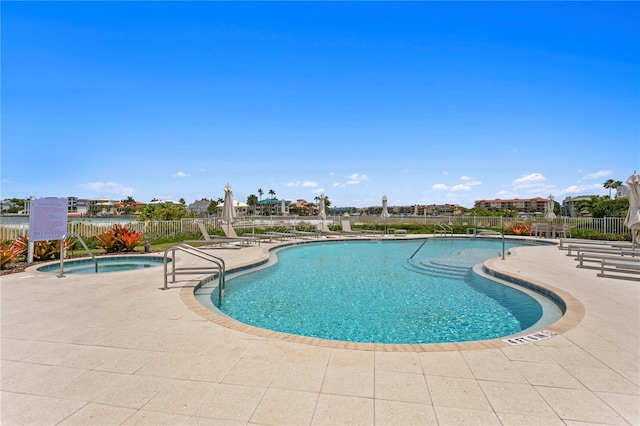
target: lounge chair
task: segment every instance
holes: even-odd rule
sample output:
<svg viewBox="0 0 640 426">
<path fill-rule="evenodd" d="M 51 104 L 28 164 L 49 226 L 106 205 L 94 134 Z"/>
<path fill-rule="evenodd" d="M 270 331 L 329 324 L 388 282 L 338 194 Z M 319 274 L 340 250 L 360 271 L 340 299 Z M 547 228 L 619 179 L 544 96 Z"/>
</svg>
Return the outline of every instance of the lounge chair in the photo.
<svg viewBox="0 0 640 426">
<path fill-rule="evenodd" d="M 542 237 L 544 233 L 545 238 L 550 236 L 550 229 L 548 224 L 538 223 L 534 223 L 531 225 L 530 232 L 530 236 Z"/>
<path fill-rule="evenodd" d="M 342 229 L 341 233 L 349 235 L 362 235 L 362 230 L 353 230 L 351 229 L 350 220 L 348 219 L 341 219 L 341 223 Z"/>
<path fill-rule="evenodd" d="M 209 246 L 215 247 L 228 248 L 239 248 L 243 245 L 247 245 L 252 240 L 248 238 L 240 237 L 230 237 L 226 236 L 224 237 L 215 235 L 212 237 L 208 232 L 203 222 L 196 222 L 199 228 L 204 239 L 196 240 L 188 240 L 183 242 L 188 243 L 204 243 Z M 233 243 L 240 243 L 240 247 L 239 245 Z"/>
<path fill-rule="evenodd" d="M 214 238 L 211 237 L 203 223 L 199 222 L 197 224 L 202 234 L 203 238 L 198 240 L 186 240 L 182 242 L 190 244 L 196 244 L 200 243 L 206 245 L 198 248 L 242 248 L 238 245 L 234 244 L 238 240 L 222 237 L 214 236 Z"/>
<path fill-rule="evenodd" d="M 253 236 L 238 236 L 236 232 L 231 223 L 230 223 L 220 225 L 225 234 L 226 238 L 238 241 L 243 245 L 248 245 L 253 242 L 259 245 L 260 241 L 260 238 Z M 197 223 L 200 225 L 202 223 Z"/>
<path fill-rule="evenodd" d="M 290 232 L 294 234 L 298 237 L 304 238 L 305 237 L 319 238 L 321 234 L 320 228 L 313 231 L 307 231 L 297 230 L 296 231 L 295 226 Z"/>
<path fill-rule="evenodd" d="M 317 226 L 319 230 L 322 235 L 338 235 L 339 233 L 340 232 L 330 230 L 326 222 L 327 221 L 320 221 L 317 225 Z"/>
</svg>

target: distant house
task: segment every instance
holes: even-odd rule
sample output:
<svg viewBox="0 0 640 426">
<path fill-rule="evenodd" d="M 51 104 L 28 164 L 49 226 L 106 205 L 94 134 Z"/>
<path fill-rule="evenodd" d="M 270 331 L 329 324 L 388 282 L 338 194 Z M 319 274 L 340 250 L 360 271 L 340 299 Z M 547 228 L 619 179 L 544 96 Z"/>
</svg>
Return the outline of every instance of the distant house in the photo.
<svg viewBox="0 0 640 426">
<path fill-rule="evenodd" d="M 0 202 L 0 210 L 1 212 L 5 212 L 12 208 L 16 206 L 17 205 L 8 199 L 5 199 Z"/>
<path fill-rule="evenodd" d="M 261 215 L 285 215 L 289 214 L 289 206 L 291 205 L 291 201 L 287 200 L 266 199 L 258 202 L 256 214 Z"/>
<path fill-rule="evenodd" d="M 309 203 L 303 199 L 298 199 L 295 203 L 289 204 L 288 207 L 289 211 L 299 215 L 317 215 L 319 209 L 315 204 Z"/>
<path fill-rule="evenodd" d="M 208 209 L 212 201 L 202 199 L 204 200 L 199 200 L 192 203 L 187 206 L 187 210 L 191 212 L 195 212 L 198 216 L 204 216 L 208 214 Z"/>
<path fill-rule="evenodd" d="M 249 210 L 249 206 L 245 203 L 235 200 L 233 201 L 234 211 L 237 217 L 238 216 L 243 216 L 247 215 Z M 224 202 L 220 202 L 222 203 L 217 204 L 217 208 L 221 211 L 224 207 Z"/>
</svg>

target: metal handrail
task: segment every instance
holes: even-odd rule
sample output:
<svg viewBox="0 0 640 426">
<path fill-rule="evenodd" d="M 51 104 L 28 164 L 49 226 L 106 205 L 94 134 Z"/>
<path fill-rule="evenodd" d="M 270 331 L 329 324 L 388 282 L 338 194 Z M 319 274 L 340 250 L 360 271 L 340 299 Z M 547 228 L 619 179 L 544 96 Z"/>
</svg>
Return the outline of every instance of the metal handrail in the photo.
<svg viewBox="0 0 640 426">
<path fill-rule="evenodd" d="M 449 234 L 453 237 L 453 229 L 450 225 L 444 224 L 437 222 L 434 227 L 434 235 L 438 235 L 438 234 L 446 236 Z M 437 226 L 441 229 L 435 229 L 435 226 Z"/>
<path fill-rule="evenodd" d="M 226 267 L 223 259 L 205 252 L 190 245 L 182 243 L 171 247 L 165 250 L 163 258 L 164 276 L 164 290 L 168 289 L 168 283 L 167 279 L 168 275 L 172 275 L 172 282 L 175 282 L 176 268 L 175 252 L 179 250 L 192 255 L 211 262 L 217 266 L 218 274 L 218 288 L 219 304 L 221 304 L 224 297 L 225 283 L 225 277 Z M 189 270 L 186 273 L 194 274 L 200 272 L 211 272 L 211 270 L 207 268 L 186 268 L 182 270 Z M 171 259 L 172 267 L 172 271 L 167 273 L 167 260 L 169 251 L 172 253 Z"/>
<path fill-rule="evenodd" d="M 500 235 L 502 240 L 502 260 L 505 260 L 505 239 L 504 234 L 498 231 L 482 229 L 478 230 L 474 237 L 485 235 Z"/>
<path fill-rule="evenodd" d="M 409 258 L 409 260 L 413 259 L 413 258 L 421 249 L 426 243 L 428 240 L 429 239 L 425 239 L 422 244 L 418 247 L 418 249 L 414 251 L 414 252 Z"/>
<path fill-rule="evenodd" d="M 81 236 L 74 232 L 64 234 L 61 240 L 60 253 L 60 274 L 56 277 L 60 278 L 64 277 L 64 259 L 66 252 L 64 245 L 65 240 L 70 236 L 76 237 L 78 239 L 85 250 L 89 255 L 94 262 L 95 266 L 95 272 L 98 273 L 98 262 L 97 260 L 81 237 Z"/>
</svg>

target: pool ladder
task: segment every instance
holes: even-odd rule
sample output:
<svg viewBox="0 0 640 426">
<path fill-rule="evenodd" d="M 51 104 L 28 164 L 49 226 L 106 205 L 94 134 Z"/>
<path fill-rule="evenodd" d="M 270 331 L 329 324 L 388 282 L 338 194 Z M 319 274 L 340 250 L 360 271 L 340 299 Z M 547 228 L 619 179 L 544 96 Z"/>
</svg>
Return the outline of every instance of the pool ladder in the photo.
<svg viewBox="0 0 640 426">
<path fill-rule="evenodd" d="M 65 240 L 69 237 L 76 237 L 80 242 L 83 247 L 93 261 L 95 266 L 95 273 L 99 272 L 98 271 L 98 262 L 97 260 L 84 241 L 77 233 L 72 232 L 64 235 L 63 236 L 60 243 L 60 271 L 57 277 L 60 278 L 64 277 L 64 260 L 66 252 L 64 244 Z"/>
<path fill-rule="evenodd" d="M 218 277 L 218 301 L 220 305 L 224 297 L 225 285 L 225 277 L 226 267 L 223 259 L 208 253 L 201 249 L 196 248 L 188 244 L 183 243 L 171 247 L 165 250 L 163 259 L 164 275 L 164 290 L 168 289 L 168 276 L 172 275 L 172 282 L 175 282 L 177 274 L 191 274 L 206 273 L 213 277 Z M 176 260 L 175 255 L 176 251 L 181 251 L 214 264 L 216 266 L 210 266 L 186 267 L 176 268 Z M 168 265 L 169 253 L 171 253 L 171 263 L 172 267 L 170 272 L 168 272 Z"/>
</svg>

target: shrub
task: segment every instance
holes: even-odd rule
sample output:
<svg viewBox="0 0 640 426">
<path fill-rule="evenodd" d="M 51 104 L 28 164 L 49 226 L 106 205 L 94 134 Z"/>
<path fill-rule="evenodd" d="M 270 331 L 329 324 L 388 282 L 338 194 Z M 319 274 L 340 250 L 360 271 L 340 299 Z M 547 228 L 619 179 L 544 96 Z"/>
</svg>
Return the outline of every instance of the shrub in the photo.
<svg viewBox="0 0 640 426">
<path fill-rule="evenodd" d="M 100 242 L 98 247 L 105 250 L 107 253 L 111 252 L 134 251 L 136 246 L 143 238 L 143 234 L 126 226 L 123 226 L 119 224 L 114 224 L 111 229 L 103 232 L 96 237 Z"/>
<path fill-rule="evenodd" d="M 47 240 L 43 241 L 36 241 L 34 244 L 33 260 L 42 261 L 52 259 L 60 259 L 60 241 L 58 240 L 51 241 Z M 17 258 L 23 257 L 27 259 L 28 253 L 29 236 L 24 236 L 15 240 L 11 244 L 14 248 L 17 254 Z M 65 240 L 65 246 L 66 250 L 72 250 L 76 242 L 76 238 L 70 238 Z"/>
<path fill-rule="evenodd" d="M 512 227 L 508 228 L 508 231 L 512 232 L 515 235 L 529 235 L 531 228 L 531 224 L 529 223 L 519 223 Z"/>
<path fill-rule="evenodd" d="M 6 265 L 10 263 L 14 262 L 18 259 L 19 255 L 19 249 L 15 244 L 11 243 L 2 242 L 0 248 L 0 269 L 5 269 Z"/>
</svg>

